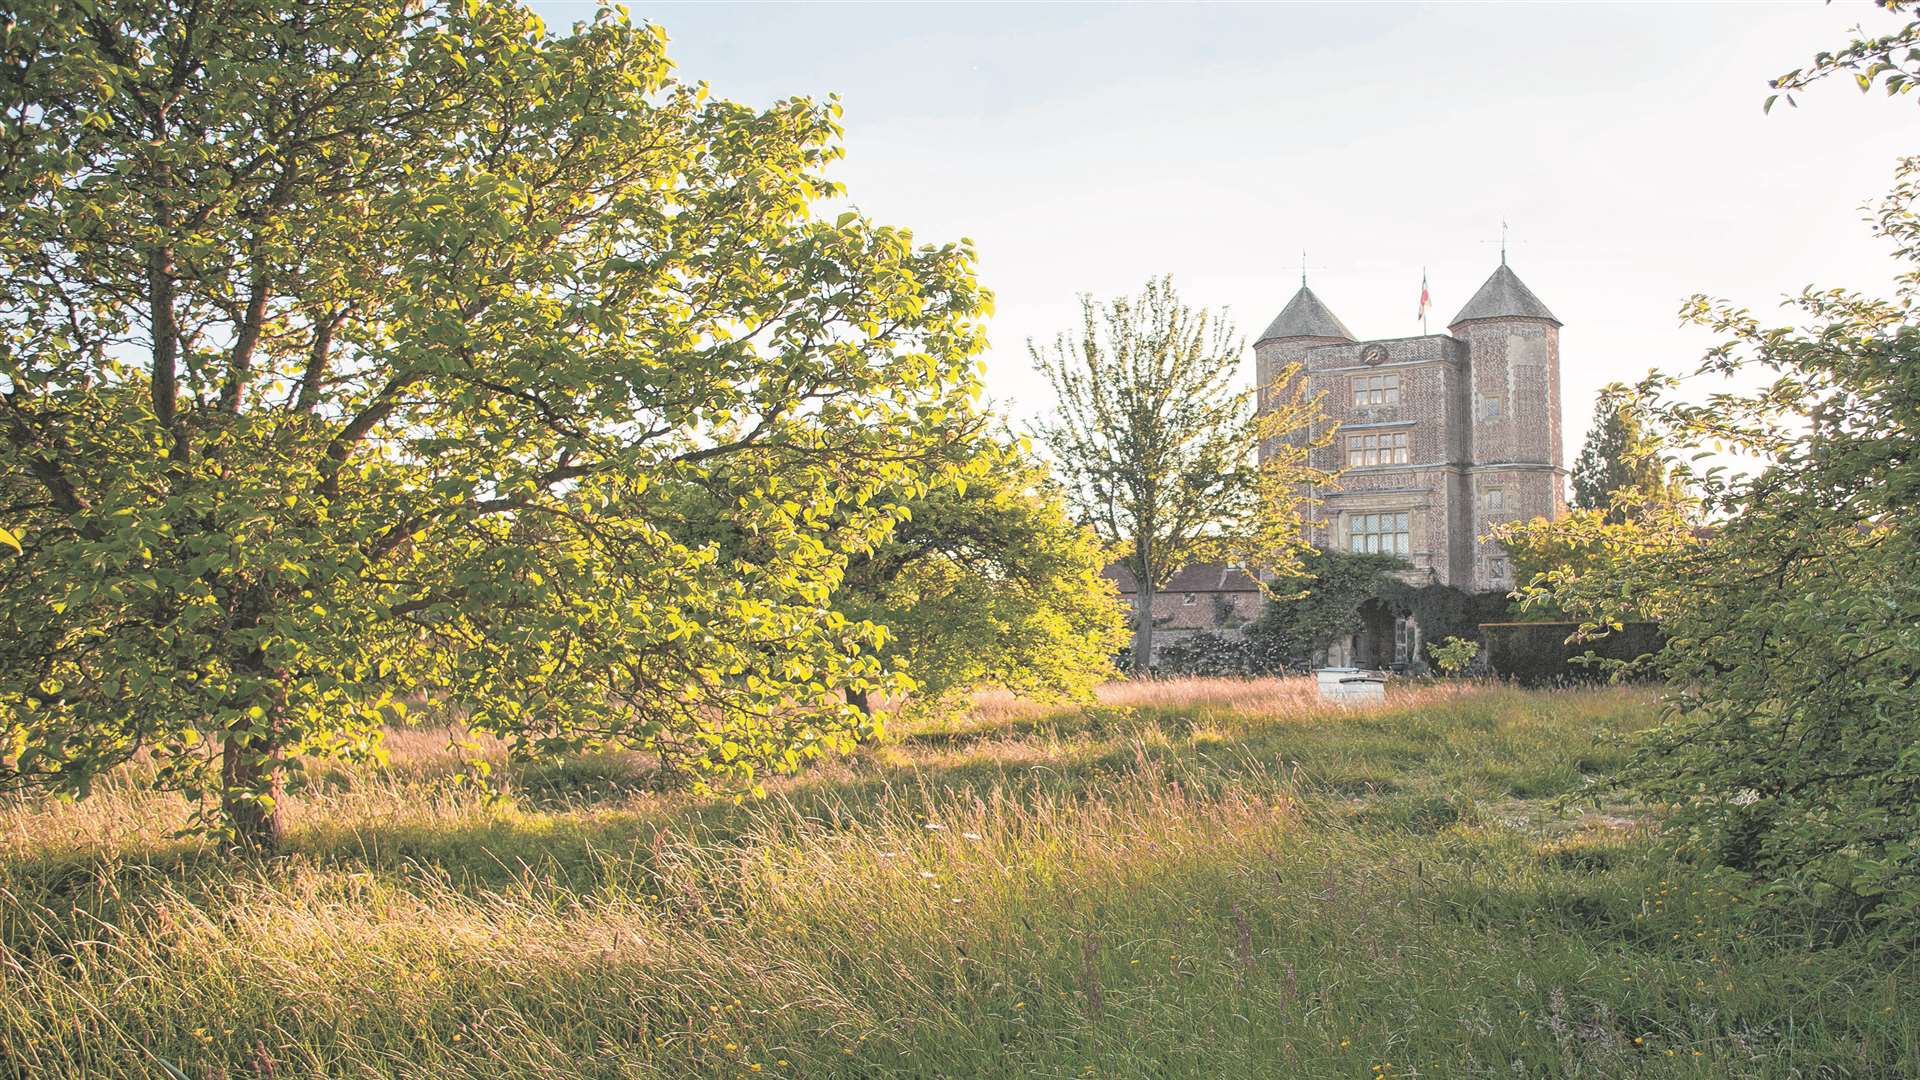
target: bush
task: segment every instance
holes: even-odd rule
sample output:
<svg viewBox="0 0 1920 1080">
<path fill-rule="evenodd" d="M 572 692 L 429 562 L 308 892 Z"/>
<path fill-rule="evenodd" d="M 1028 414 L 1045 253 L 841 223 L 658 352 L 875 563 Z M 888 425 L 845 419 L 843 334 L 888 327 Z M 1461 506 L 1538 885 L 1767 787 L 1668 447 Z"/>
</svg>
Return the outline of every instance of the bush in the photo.
<svg viewBox="0 0 1920 1080">
<path fill-rule="evenodd" d="M 1427 650 L 1434 664 L 1448 675 L 1459 675 L 1470 667 L 1481 651 L 1481 646 L 1477 641 L 1465 639 L 1455 636 L 1449 636 L 1443 642 L 1428 643 Z"/>
<path fill-rule="evenodd" d="M 1264 666 L 1254 645 L 1244 637 L 1201 631 L 1183 638 L 1162 650 L 1153 670 L 1156 675 L 1219 677 L 1248 677 L 1272 673 L 1274 669 Z"/>
</svg>

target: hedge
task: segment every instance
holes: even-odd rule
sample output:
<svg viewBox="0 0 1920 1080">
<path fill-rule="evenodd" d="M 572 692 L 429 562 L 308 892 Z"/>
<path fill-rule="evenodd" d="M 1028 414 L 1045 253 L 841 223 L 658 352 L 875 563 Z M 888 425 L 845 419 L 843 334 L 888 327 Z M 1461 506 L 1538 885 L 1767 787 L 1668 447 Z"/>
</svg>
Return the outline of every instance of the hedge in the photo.
<svg viewBox="0 0 1920 1080">
<path fill-rule="evenodd" d="M 1588 662 L 1586 658 L 1629 663 L 1661 651 L 1666 637 L 1657 622 L 1630 622 L 1621 629 L 1591 640 L 1568 642 L 1580 625 L 1574 622 L 1502 622 L 1479 624 L 1486 643 L 1486 663 L 1495 674 L 1526 686 L 1548 686 L 1609 681 L 1619 670 L 1624 678 L 1645 677 L 1645 664 L 1622 670 L 1618 664 Z"/>
</svg>

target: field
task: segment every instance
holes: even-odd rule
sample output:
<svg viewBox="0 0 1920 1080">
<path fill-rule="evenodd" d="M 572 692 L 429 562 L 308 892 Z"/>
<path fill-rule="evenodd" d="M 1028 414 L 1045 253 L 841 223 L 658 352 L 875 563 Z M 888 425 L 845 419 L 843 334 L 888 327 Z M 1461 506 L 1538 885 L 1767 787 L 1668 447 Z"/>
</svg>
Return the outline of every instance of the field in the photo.
<svg viewBox="0 0 1920 1080">
<path fill-rule="evenodd" d="M 617 755 L 503 770 L 505 800 L 454 783 L 443 731 L 396 732 L 390 770 L 318 769 L 293 808 L 293 853 L 271 864 L 236 863 L 169 836 L 182 808 L 119 779 L 88 803 L 0 802 L 0 1077 L 915 1077 L 1908 1076 L 1920 1071 L 1920 980 L 1753 915 L 1740 885 L 1662 855 L 1650 811 L 1623 802 L 1607 781 L 1626 756 L 1616 737 L 1649 723 L 1655 703 L 1644 691 L 1527 692 L 1495 687 L 1409 687 L 1370 712 L 1317 705 L 1306 682 L 1186 682 L 1111 686 L 1088 708 L 983 698 L 963 717 L 906 731 L 740 804 L 655 790 L 643 762 Z"/>
</svg>

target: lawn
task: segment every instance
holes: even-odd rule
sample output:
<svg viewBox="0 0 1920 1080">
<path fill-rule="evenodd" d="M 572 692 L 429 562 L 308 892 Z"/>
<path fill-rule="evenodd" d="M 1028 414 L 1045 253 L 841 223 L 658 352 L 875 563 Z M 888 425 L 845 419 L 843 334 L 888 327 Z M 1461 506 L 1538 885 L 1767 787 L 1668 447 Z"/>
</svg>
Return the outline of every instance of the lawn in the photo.
<svg viewBox="0 0 1920 1080">
<path fill-rule="evenodd" d="M 396 732 L 391 769 L 318 768 L 293 807 L 292 854 L 269 864 L 235 863 L 170 836 L 183 810 L 119 777 L 88 803 L 0 802 L 0 1077 L 579 1077 L 678 1076 L 1022 1077 L 1907 1076 L 1920 1072 L 1920 980 L 1848 946 L 1810 948 L 1807 931 L 1754 917 L 1743 885 L 1662 855 L 1655 813 L 1627 802 L 1607 782 L 1626 756 L 1618 739 L 1653 719 L 1651 695 L 1628 689 L 1552 692 L 1461 686 L 1397 688 L 1383 708 L 1345 711 L 1319 706 L 1305 680 L 1112 685 L 1092 707 L 1049 706 L 988 696 L 963 716 L 913 727 L 741 804 L 657 790 L 644 762 L 616 755 L 500 770 L 505 799 L 455 783 L 443 731 Z"/>
</svg>

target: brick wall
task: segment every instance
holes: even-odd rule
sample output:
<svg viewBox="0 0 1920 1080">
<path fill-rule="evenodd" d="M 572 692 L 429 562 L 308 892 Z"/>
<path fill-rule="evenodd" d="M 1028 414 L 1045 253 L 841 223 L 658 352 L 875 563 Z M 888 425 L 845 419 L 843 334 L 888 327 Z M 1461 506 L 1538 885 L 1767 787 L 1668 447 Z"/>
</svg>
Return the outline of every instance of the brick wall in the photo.
<svg viewBox="0 0 1920 1080">
<path fill-rule="evenodd" d="M 1347 469 L 1338 490 L 1314 492 L 1323 500 L 1315 545 L 1347 549 L 1354 519 L 1360 514 L 1408 513 L 1409 559 L 1420 579 L 1476 591 L 1511 587 L 1511 573 L 1498 546 L 1479 541 L 1490 526 L 1501 521 L 1564 514 L 1558 327 L 1541 319 L 1501 318 L 1468 321 L 1441 335 L 1363 342 L 1310 338 L 1262 342 L 1256 346 L 1256 363 L 1263 386 L 1289 363 L 1302 363 L 1310 392 L 1321 394 L 1327 419 L 1341 426 L 1336 442 L 1314 454 L 1314 465 L 1329 470 Z M 1351 436 L 1407 435 L 1408 461 L 1347 467 Z M 1390 403 L 1355 402 L 1354 379 L 1397 376 L 1398 401 Z"/>
</svg>

